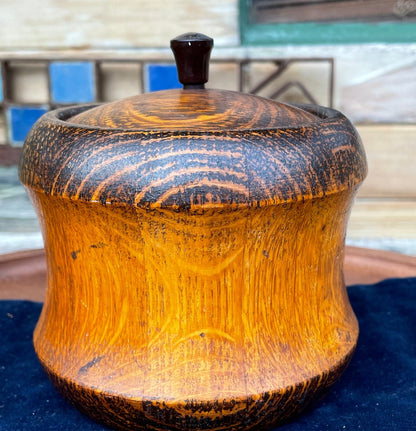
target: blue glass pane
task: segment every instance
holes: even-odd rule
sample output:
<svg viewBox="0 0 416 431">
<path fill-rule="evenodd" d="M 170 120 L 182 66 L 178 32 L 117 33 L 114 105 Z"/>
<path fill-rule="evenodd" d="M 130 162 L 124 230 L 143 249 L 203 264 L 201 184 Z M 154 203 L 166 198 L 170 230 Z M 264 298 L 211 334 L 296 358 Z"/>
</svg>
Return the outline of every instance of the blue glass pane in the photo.
<svg viewBox="0 0 416 431">
<path fill-rule="evenodd" d="M 95 89 L 94 68 L 92 63 L 88 62 L 54 62 L 50 64 L 50 75 L 52 99 L 55 103 L 80 103 L 91 102 L 95 100 Z"/>
<path fill-rule="evenodd" d="M 175 65 L 150 64 L 147 67 L 148 82 L 148 86 L 147 91 L 155 91 L 169 89 L 182 88 L 182 85 L 178 82 L 177 70 Z"/>
<path fill-rule="evenodd" d="M 33 125 L 38 119 L 40 117 L 47 112 L 47 108 L 41 107 L 33 107 L 17 106 L 13 106 L 8 109 L 8 113 L 7 118 L 11 144 L 22 144 L 27 134 L 30 130 Z"/>
</svg>

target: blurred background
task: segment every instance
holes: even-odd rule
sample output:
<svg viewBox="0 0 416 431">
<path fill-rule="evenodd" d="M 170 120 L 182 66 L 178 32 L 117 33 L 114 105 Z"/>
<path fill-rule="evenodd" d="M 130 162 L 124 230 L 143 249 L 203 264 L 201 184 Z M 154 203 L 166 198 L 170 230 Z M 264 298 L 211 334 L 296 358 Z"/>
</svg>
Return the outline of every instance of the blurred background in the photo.
<svg viewBox="0 0 416 431">
<path fill-rule="evenodd" d="M 144 92 L 179 87 L 169 43 L 171 38 L 188 31 L 202 32 L 215 39 L 208 87 L 244 91 L 290 103 L 316 103 L 341 110 L 354 122 L 361 136 L 368 156 L 369 174 L 357 197 L 349 225 L 347 243 L 369 248 L 392 250 L 416 256 L 416 0 L 213 0 L 209 1 L 195 0 L 123 0 L 45 0 L 39 3 L 28 0 L 3 1 L 0 7 L 0 254 L 44 247 L 33 209 L 17 179 L 17 165 L 22 144 L 30 127 L 47 110 L 78 103 L 110 101 Z"/>
</svg>

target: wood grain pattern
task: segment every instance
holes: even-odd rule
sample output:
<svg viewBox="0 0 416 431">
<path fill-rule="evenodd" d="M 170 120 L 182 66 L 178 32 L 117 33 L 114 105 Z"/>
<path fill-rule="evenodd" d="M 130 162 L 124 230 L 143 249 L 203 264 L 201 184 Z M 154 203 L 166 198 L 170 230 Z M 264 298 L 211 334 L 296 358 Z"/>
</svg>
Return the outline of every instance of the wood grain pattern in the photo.
<svg viewBox="0 0 416 431">
<path fill-rule="evenodd" d="M 11 299 L 28 300 L 44 303 L 46 290 L 46 259 L 44 249 L 34 249 L 0 255 L 0 300 L 7 300 Z M 345 246 L 344 272 L 345 282 L 347 286 L 355 284 L 374 284 L 388 278 L 416 277 L 416 257 L 388 251 Z"/>
<path fill-rule="evenodd" d="M 280 108 L 270 113 L 277 115 L 277 119 L 272 118 L 259 107 L 249 115 L 260 117 L 257 124 L 248 123 L 249 130 L 239 130 L 239 113 L 243 108 L 242 104 L 230 121 L 226 115 L 223 130 L 216 109 L 198 121 L 202 124 L 190 133 L 186 128 L 191 120 L 185 115 L 184 126 L 177 125 L 172 129 L 169 121 L 160 113 L 160 128 L 151 130 L 142 130 L 132 125 L 133 130 L 122 130 L 111 120 L 107 129 L 90 114 L 91 124 L 80 125 L 70 122 L 90 107 L 63 109 L 45 114 L 28 136 L 20 163 L 20 178 L 23 184 L 52 196 L 61 196 L 71 199 L 110 204 L 120 203 L 145 208 L 191 208 L 196 210 L 221 205 L 260 206 L 322 197 L 360 184 L 367 173 L 365 155 L 357 131 L 344 116 L 335 110 L 302 105 L 302 109 L 289 109 L 283 124 L 279 116 L 286 105 L 277 104 Z M 200 92 L 187 91 L 201 96 L 189 99 L 206 106 Z M 225 92 L 236 97 L 237 102 L 241 102 L 239 93 Z M 206 128 L 212 125 L 211 116 L 217 125 L 209 132 Z M 308 113 L 313 115 L 316 121 L 308 123 Z M 129 98 L 125 106 L 130 119 Z M 284 127 L 290 119 L 295 125 Z M 298 124 L 306 120 L 306 126 Z M 249 102 L 256 97 L 248 96 Z"/>
<path fill-rule="evenodd" d="M 98 106 L 92 109 L 87 110 L 71 118 L 71 122 L 86 126 L 127 130 L 148 130 L 160 132 L 165 131 L 191 131 L 195 132 L 208 131 L 242 130 L 246 131 L 250 129 L 275 129 L 285 127 L 305 126 L 309 124 L 320 120 L 319 116 L 298 108 L 255 96 L 231 91 L 210 89 L 192 90 L 168 90 L 149 93 Z"/>
<path fill-rule="evenodd" d="M 335 111 L 317 107 L 287 108 L 293 126 L 281 127 L 280 104 L 272 112 L 250 111 L 255 120 L 244 130 L 236 115 L 226 115 L 222 123 L 218 115 L 230 105 L 242 102 L 239 96 L 224 95 L 224 104 L 207 111 L 202 124 L 192 131 L 187 130 L 192 117 L 201 113 L 183 110 L 183 124 L 172 124 L 160 113 L 159 128 L 140 130 L 138 123 L 127 123 L 149 117 L 142 114 L 108 122 L 103 108 L 81 112 L 89 107 L 61 110 L 42 117 L 26 140 L 19 172 L 37 211 L 45 239 L 48 274 L 47 296 L 34 336 L 35 349 L 46 372 L 61 393 L 89 416 L 118 429 L 192 430 L 264 430 L 302 411 L 311 401 L 322 394 L 340 376 L 351 358 L 358 337 L 358 325 L 347 296 L 342 271 L 346 225 L 353 198 L 366 173 L 365 156 L 357 133 L 345 117 Z M 212 93 L 190 92 L 187 97 L 204 106 L 211 102 Z M 181 92 L 172 92 L 174 101 Z"/>
<path fill-rule="evenodd" d="M 49 273 L 47 299 L 34 337 L 37 354 L 53 381 L 68 382 L 60 388 L 77 405 L 98 418 L 103 416 L 99 402 L 105 396 L 110 405 L 120 406 L 117 412 L 132 429 L 143 429 L 141 412 L 149 402 L 167 429 L 194 429 L 186 425 L 187 416 L 192 416 L 197 429 L 221 429 L 228 420 L 233 429 L 256 429 L 291 415 L 339 376 L 355 346 L 358 328 L 342 285 L 342 245 L 346 218 L 350 192 L 328 198 L 327 202 L 296 203 L 284 208 L 277 206 L 236 211 L 213 210 L 201 216 L 158 210 L 148 210 L 113 206 L 111 211 L 99 205 L 51 198 L 38 192 L 31 197 L 42 212 L 46 235 Z M 338 206 L 334 219 L 331 214 L 322 217 L 325 205 Z M 76 381 L 82 391 L 67 393 L 68 383 Z M 321 220 L 316 226 L 307 222 L 319 216 Z M 216 399 L 221 404 L 216 412 L 212 405 Z M 132 410 L 140 421 L 132 424 Z M 157 419 L 148 416 L 149 424 Z"/>
</svg>

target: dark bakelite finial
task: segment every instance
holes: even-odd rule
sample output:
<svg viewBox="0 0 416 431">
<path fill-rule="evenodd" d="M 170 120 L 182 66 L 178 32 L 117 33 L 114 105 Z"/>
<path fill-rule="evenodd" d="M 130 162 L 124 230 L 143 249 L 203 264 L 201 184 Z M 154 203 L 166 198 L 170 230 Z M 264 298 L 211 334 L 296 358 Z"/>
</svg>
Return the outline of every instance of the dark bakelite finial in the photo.
<svg viewBox="0 0 416 431">
<path fill-rule="evenodd" d="M 179 81 L 183 84 L 184 89 L 197 88 L 204 88 L 204 84 L 208 81 L 208 75 L 210 54 L 213 46 L 213 39 L 200 33 L 185 33 L 171 40 L 171 48 L 174 54 L 177 67 Z"/>
</svg>

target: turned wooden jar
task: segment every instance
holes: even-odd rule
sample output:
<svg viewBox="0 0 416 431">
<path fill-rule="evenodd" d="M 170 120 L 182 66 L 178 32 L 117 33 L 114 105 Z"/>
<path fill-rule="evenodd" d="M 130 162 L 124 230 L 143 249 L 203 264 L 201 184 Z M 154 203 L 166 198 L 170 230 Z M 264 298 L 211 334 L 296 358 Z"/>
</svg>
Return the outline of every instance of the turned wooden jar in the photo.
<svg viewBox="0 0 416 431">
<path fill-rule="evenodd" d="M 20 164 L 20 177 L 36 209 L 44 235 L 48 272 L 47 296 L 33 338 L 39 360 L 58 391 L 85 414 L 116 429 L 133 430 L 265 430 L 300 412 L 340 377 L 352 356 L 358 337 L 358 325 L 347 296 L 343 275 L 344 243 L 347 221 L 355 193 L 366 174 L 366 157 L 354 126 L 338 111 L 313 105 L 292 106 L 242 93 L 204 89 L 212 40 L 202 35 L 186 34 L 172 41 L 184 89 L 150 93 L 104 105 L 63 108 L 46 114 L 35 124 L 25 143 Z"/>
</svg>

